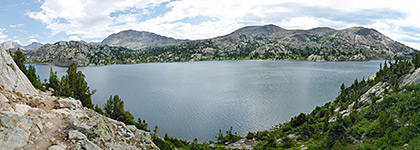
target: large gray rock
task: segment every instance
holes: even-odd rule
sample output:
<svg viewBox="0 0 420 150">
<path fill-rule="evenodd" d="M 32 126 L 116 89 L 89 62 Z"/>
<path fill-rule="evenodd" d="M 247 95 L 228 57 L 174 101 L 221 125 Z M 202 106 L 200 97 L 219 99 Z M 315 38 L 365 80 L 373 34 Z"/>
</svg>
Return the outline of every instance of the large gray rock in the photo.
<svg viewBox="0 0 420 150">
<path fill-rule="evenodd" d="M 401 88 L 402 87 L 408 85 L 415 85 L 420 84 L 420 68 L 418 69 L 417 69 L 411 74 L 409 74 L 403 77 L 403 78 L 400 82 L 399 84 Z"/>
<path fill-rule="evenodd" d="M 0 112 L 0 149 L 8 150 L 13 148 L 25 146 L 29 138 L 30 133 L 29 130 L 31 128 L 31 124 L 25 116 L 20 113 L 12 112 Z"/>
<path fill-rule="evenodd" d="M 15 90 L 15 92 L 19 92 L 23 94 L 36 94 L 37 90 L 33 87 L 31 83 L 28 79 L 18 67 L 13 60 L 9 53 L 5 51 L 1 46 L 0 48 L 0 89 L 3 89 L 11 91 Z"/>
<path fill-rule="evenodd" d="M 80 108 L 82 107 L 82 103 L 78 100 L 76 100 L 72 98 L 63 98 L 65 99 L 60 99 L 58 100 L 59 106 L 59 107 L 63 108 L 67 108 L 71 110 L 76 110 L 74 109 Z"/>
<path fill-rule="evenodd" d="M 23 104 L 15 104 L 14 107 L 15 112 L 21 113 L 24 114 L 28 112 L 28 111 L 33 109 L 33 108 L 27 105 Z"/>
</svg>

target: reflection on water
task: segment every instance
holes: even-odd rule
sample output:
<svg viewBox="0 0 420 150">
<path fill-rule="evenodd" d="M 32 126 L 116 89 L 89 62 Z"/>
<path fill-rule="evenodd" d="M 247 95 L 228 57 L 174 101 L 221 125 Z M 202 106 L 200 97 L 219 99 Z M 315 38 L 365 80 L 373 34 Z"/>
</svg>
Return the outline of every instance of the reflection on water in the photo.
<svg viewBox="0 0 420 150">
<path fill-rule="evenodd" d="M 175 63 L 162 63 L 83 67 L 78 68 L 86 75 L 90 88 L 98 91 L 93 97 L 93 103 L 101 105 L 107 100 L 110 95 L 118 94 L 125 102 L 125 107 L 135 116 L 147 120 L 150 129 L 154 129 L 155 124 L 159 126 L 161 136 L 168 132 L 170 136 L 190 140 L 197 138 L 201 141 L 214 140 L 220 128 L 225 132 L 232 126 L 235 131 L 244 136 L 249 131 L 268 130 L 271 126 L 287 120 L 301 112 L 309 113 L 316 106 L 332 100 L 338 95 L 339 87 L 343 82 L 347 85 L 351 84 L 356 78 L 360 79 L 365 78 L 373 74 L 379 69 L 379 63 L 384 61 L 354 62 L 326 62 L 284 61 L 211 61 L 209 62 Z M 64 74 L 67 68 L 63 68 L 43 65 L 36 65 L 37 73 L 41 76 L 42 80 L 48 76 L 51 67 L 60 75 Z"/>
</svg>

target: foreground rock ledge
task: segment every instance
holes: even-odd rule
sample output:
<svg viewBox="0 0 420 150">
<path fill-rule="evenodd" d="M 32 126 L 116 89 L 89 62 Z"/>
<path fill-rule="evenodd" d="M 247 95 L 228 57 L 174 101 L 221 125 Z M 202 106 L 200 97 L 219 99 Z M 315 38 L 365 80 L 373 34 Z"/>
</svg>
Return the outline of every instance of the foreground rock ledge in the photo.
<svg viewBox="0 0 420 150">
<path fill-rule="evenodd" d="M 0 150 L 20 149 L 27 150 L 40 149 L 58 150 L 67 149 L 85 149 L 89 150 L 106 149 L 160 149 L 152 142 L 150 133 L 138 129 L 134 126 L 127 126 L 123 123 L 103 116 L 90 109 L 83 107 L 80 101 L 72 98 L 61 98 L 53 96 L 51 92 L 43 92 L 35 89 L 23 73 L 18 68 L 8 53 L 0 47 Z"/>
</svg>

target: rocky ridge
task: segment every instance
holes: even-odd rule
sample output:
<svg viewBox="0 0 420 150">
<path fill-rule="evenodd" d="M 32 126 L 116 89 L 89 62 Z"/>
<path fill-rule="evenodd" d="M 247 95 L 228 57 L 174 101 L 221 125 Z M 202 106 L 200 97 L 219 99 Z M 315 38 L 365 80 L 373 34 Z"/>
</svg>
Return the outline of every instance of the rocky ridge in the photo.
<svg viewBox="0 0 420 150">
<path fill-rule="evenodd" d="M 359 27 L 355 27 L 339 30 L 323 27 L 316 28 L 308 30 L 289 30 L 273 25 L 266 25 L 262 26 L 250 26 L 244 27 L 224 36 L 200 40 L 184 42 L 167 46 L 153 47 L 146 47 L 134 57 L 130 57 L 130 59 L 136 59 L 141 62 L 169 62 L 186 61 L 209 60 L 244 59 L 300 59 L 312 61 L 359 61 L 375 59 L 387 59 L 396 56 L 406 59 L 411 57 L 418 51 L 412 48 L 393 40 L 374 29 Z M 142 40 L 121 36 L 113 38 L 123 40 Z"/>
<path fill-rule="evenodd" d="M 49 63 L 53 65 L 60 66 L 68 66 L 73 63 L 77 63 L 80 66 L 86 66 L 92 64 L 102 64 L 107 60 L 101 59 L 95 59 L 98 57 L 105 57 L 130 53 L 131 50 L 121 47 L 116 47 L 104 45 L 100 45 L 86 44 L 80 41 L 62 41 L 52 44 L 46 44 L 41 47 L 33 54 L 28 55 L 28 61 L 34 63 Z"/>
<path fill-rule="evenodd" d="M 36 42 L 32 42 L 31 44 L 24 46 L 23 46 L 16 42 L 12 41 L 8 41 L 4 42 L 0 44 L 3 48 L 7 50 L 11 49 L 15 51 L 19 48 L 19 49 L 26 50 L 36 50 L 43 45 L 43 44 Z"/>
<path fill-rule="evenodd" d="M 126 30 L 118 33 L 112 34 L 110 35 L 101 42 L 101 44 L 113 46 L 119 46 L 126 47 L 132 49 L 140 49 L 146 47 L 156 47 L 161 46 L 174 45 L 182 42 L 186 42 L 189 40 L 181 40 L 163 36 L 153 33 L 144 31 Z"/>
<path fill-rule="evenodd" d="M 244 27 L 224 36 L 207 39 L 191 41 L 175 39 L 158 35 L 150 32 L 128 30 L 113 34 L 109 36 L 100 43 L 88 43 L 79 41 L 59 42 L 52 44 L 47 44 L 41 47 L 35 52 L 27 54 L 29 62 L 42 63 L 48 63 L 59 66 L 67 66 L 75 61 L 79 66 L 94 65 L 121 64 L 126 64 L 150 62 L 176 62 L 208 60 L 264 59 L 276 60 L 285 59 L 293 59 L 315 61 L 360 61 L 376 59 L 388 59 L 397 56 L 404 59 L 409 59 L 419 51 L 393 40 L 374 29 L 360 27 L 356 27 L 339 30 L 323 27 L 316 28 L 308 30 L 287 30 L 274 25 L 266 25 L 264 26 L 250 26 Z"/>
<path fill-rule="evenodd" d="M 31 84 L 24 74 L 20 71 L 7 52 L 0 47 L 0 121 L 0 149 L 47 149 L 51 150 L 70 149 L 160 149 L 152 142 L 150 133 L 138 129 L 134 126 L 127 126 L 123 123 L 114 120 L 101 115 L 90 109 L 83 107 L 80 101 L 72 98 L 63 98 L 52 96 L 51 92 L 43 92 L 35 89 Z"/>
</svg>

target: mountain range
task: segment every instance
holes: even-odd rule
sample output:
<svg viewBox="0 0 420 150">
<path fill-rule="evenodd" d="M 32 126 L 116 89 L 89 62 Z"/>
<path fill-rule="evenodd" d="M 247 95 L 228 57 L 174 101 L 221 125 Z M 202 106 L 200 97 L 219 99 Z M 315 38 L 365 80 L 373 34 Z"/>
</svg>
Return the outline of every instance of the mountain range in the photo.
<svg viewBox="0 0 420 150">
<path fill-rule="evenodd" d="M 119 63 L 169 62 L 209 60 L 261 59 L 291 59 L 315 61 L 350 61 L 380 59 L 387 59 L 396 56 L 400 57 L 404 59 L 410 58 L 418 51 L 392 39 L 374 29 L 361 27 L 355 27 L 338 30 L 326 27 L 320 27 L 308 30 L 288 30 L 271 24 L 262 26 L 249 26 L 241 28 L 227 35 L 201 40 L 183 40 L 162 36 L 154 33 L 142 31 L 128 30 L 113 34 L 104 39 L 101 43 L 90 44 L 85 42 L 80 42 L 81 45 L 109 45 L 109 47 L 124 47 L 130 50 L 118 55 L 95 55 L 99 50 L 93 48 L 89 49 L 96 52 L 89 52 L 94 57 L 90 57 L 89 65 L 101 65 Z M 51 56 L 39 55 L 31 61 L 42 61 L 51 62 L 55 60 L 45 58 Z M 58 50 L 49 47 L 56 44 L 47 44 L 40 48 L 52 51 Z M 63 47 L 63 49 L 74 49 L 74 47 Z M 81 53 L 87 58 L 87 53 Z M 119 50 L 123 49 L 113 48 Z"/>
<path fill-rule="evenodd" d="M 4 42 L 0 44 L 3 48 L 7 50 L 11 49 L 15 49 L 19 48 L 25 50 L 36 50 L 42 46 L 43 44 L 36 42 L 32 42 L 31 44 L 24 46 L 23 46 L 16 42 L 12 41 L 7 41 L 5 42 Z"/>
</svg>

